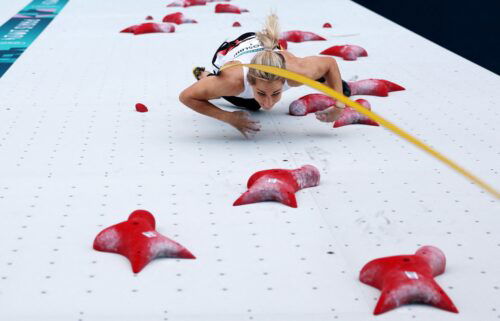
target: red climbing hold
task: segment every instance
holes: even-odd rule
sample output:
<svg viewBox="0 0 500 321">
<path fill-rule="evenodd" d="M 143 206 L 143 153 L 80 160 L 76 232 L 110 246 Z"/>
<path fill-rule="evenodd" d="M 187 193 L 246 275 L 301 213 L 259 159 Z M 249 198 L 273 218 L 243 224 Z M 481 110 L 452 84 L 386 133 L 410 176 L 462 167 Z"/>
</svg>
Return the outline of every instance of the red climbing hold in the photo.
<svg viewBox="0 0 500 321">
<path fill-rule="evenodd" d="M 167 7 L 186 7 L 195 6 L 206 5 L 207 1 L 205 0 L 177 0 L 167 5 Z"/>
<path fill-rule="evenodd" d="M 359 46 L 353 45 L 344 45 L 340 46 L 334 46 L 320 52 L 320 54 L 327 55 L 331 55 L 341 57 L 345 60 L 347 60 L 352 61 L 357 60 L 358 57 L 364 57 L 368 56 L 367 51 L 363 48 Z"/>
<path fill-rule="evenodd" d="M 145 105 L 141 103 L 137 103 L 135 106 L 137 112 L 141 112 L 142 113 L 144 112 L 148 112 L 148 108 Z"/>
<path fill-rule="evenodd" d="M 146 17 L 145 20 L 153 20 L 154 18 L 150 15 Z"/>
<path fill-rule="evenodd" d="M 404 304 L 417 302 L 431 305 L 451 312 L 458 313 L 457 309 L 451 300 L 433 278 L 445 272 L 446 259 L 444 253 L 438 248 L 431 246 L 423 246 L 413 255 L 406 255 L 387 257 L 382 258 L 371 261 L 364 266 L 360 273 L 360 281 L 378 289 L 382 292 L 373 314 L 377 315 L 398 307 Z"/>
<path fill-rule="evenodd" d="M 182 0 L 177 0 L 167 5 L 167 7 L 186 7 L 186 2 L 188 1 Z"/>
<path fill-rule="evenodd" d="M 348 83 L 351 91 L 351 95 L 371 95 L 384 97 L 388 95 L 389 92 L 406 90 L 405 88 L 399 85 L 386 80 L 380 79 L 366 79 Z"/>
<path fill-rule="evenodd" d="M 120 31 L 120 33 L 134 33 L 135 29 L 140 25 L 134 25 L 129 27 L 128 27 Z"/>
<path fill-rule="evenodd" d="M 197 23 L 197 21 L 193 19 L 189 19 L 184 16 L 183 13 L 179 12 L 177 12 L 165 16 L 162 21 L 165 22 L 174 23 L 179 25 L 185 23 Z"/>
<path fill-rule="evenodd" d="M 319 111 L 325 110 L 329 107 L 333 106 L 335 104 L 335 100 L 327 95 L 321 94 L 308 94 L 292 102 L 289 107 L 289 114 L 296 116 L 302 116 Z"/>
<path fill-rule="evenodd" d="M 294 42 L 298 43 L 306 41 L 308 41 L 326 40 L 326 39 L 312 32 L 300 31 L 294 30 L 296 31 L 287 31 L 282 33 L 280 38 L 290 42 Z"/>
<path fill-rule="evenodd" d="M 173 24 L 167 23 L 145 23 L 134 27 L 133 31 L 134 35 L 146 34 L 151 33 L 170 33 L 175 32 L 175 27 Z"/>
<path fill-rule="evenodd" d="M 286 50 L 288 48 L 288 44 L 286 40 L 282 39 L 279 39 L 278 43 L 281 50 Z"/>
<path fill-rule="evenodd" d="M 132 33 L 135 35 L 151 33 L 170 33 L 175 32 L 175 26 L 171 24 L 167 23 L 154 23 L 148 22 L 150 23 L 145 23 L 138 25 L 134 25 L 126 28 L 119 32 L 124 33 Z"/>
<path fill-rule="evenodd" d="M 296 116 L 302 116 L 324 110 L 332 106 L 336 103 L 336 100 L 324 94 L 308 94 L 292 102 L 289 107 L 289 114 Z M 353 124 L 362 124 L 366 125 L 379 126 L 376 122 L 372 120 L 368 117 L 347 106 L 346 106 L 341 115 L 334 123 L 333 127 L 335 128 Z M 359 99 L 355 101 L 370 110 L 370 106 L 369 102 L 363 99 Z"/>
<path fill-rule="evenodd" d="M 240 23 L 236 21 L 236 22 L 233 23 L 232 27 L 241 27 L 241 24 Z"/>
<path fill-rule="evenodd" d="M 246 9 L 240 8 L 234 5 L 228 4 L 217 4 L 215 7 L 215 13 L 233 13 L 240 14 L 244 12 L 250 12 Z"/>
<path fill-rule="evenodd" d="M 327 23 L 324 23 L 323 28 L 332 28 L 332 26 L 329 22 L 325 22 Z"/>
<path fill-rule="evenodd" d="M 232 205 L 235 206 L 248 204 L 265 201 L 277 201 L 294 208 L 298 207 L 295 194 L 298 190 L 309 187 L 318 186 L 320 179 L 320 174 L 317 168 L 311 165 L 305 165 L 298 169 L 291 170 L 283 169 L 274 169 L 261 171 L 257 172 L 250 177 L 247 183 L 247 191 L 238 198 Z"/>
<path fill-rule="evenodd" d="M 98 251 L 117 253 L 127 257 L 131 263 L 133 272 L 138 273 L 153 259 L 164 257 L 171 258 L 176 258 L 195 259 L 195 256 L 188 250 L 178 243 L 162 235 L 155 230 L 155 220 L 153 215 L 149 212 L 145 210 L 136 210 L 129 215 L 128 220 L 112 226 L 105 229 L 98 234 L 94 241 L 93 248 Z"/>
<path fill-rule="evenodd" d="M 368 117 L 347 106 L 346 106 L 343 111 L 340 117 L 334 123 L 333 127 L 336 128 L 348 125 L 358 124 L 375 126 L 379 126 L 379 124 Z M 369 102 L 363 99 L 355 100 L 366 108 L 366 109 L 371 110 L 371 107 Z"/>
</svg>

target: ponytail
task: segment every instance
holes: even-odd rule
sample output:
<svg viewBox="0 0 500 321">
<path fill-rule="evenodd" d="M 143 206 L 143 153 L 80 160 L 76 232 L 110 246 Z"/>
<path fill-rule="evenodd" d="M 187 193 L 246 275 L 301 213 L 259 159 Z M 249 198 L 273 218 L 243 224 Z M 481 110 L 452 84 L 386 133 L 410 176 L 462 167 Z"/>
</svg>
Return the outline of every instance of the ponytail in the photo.
<svg viewBox="0 0 500 321">
<path fill-rule="evenodd" d="M 256 33 L 256 36 L 263 46 L 264 50 L 256 54 L 251 61 L 252 64 L 258 64 L 277 67 L 285 69 L 285 60 L 282 54 L 273 50 L 279 47 L 279 40 L 280 34 L 278 17 L 274 14 L 270 14 L 266 20 L 264 28 L 262 31 Z M 247 75 L 247 78 L 250 84 L 255 84 L 256 79 L 260 79 L 268 81 L 283 80 L 284 82 L 284 78 L 268 73 L 260 71 L 254 69 L 250 69 Z"/>
<path fill-rule="evenodd" d="M 273 50 L 278 46 L 279 36 L 280 38 L 279 22 L 278 17 L 274 14 L 270 14 L 266 19 L 265 25 L 262 31 L 256 33 L 257 38 L 262 44 L 265 49 Z"/>
</svg>

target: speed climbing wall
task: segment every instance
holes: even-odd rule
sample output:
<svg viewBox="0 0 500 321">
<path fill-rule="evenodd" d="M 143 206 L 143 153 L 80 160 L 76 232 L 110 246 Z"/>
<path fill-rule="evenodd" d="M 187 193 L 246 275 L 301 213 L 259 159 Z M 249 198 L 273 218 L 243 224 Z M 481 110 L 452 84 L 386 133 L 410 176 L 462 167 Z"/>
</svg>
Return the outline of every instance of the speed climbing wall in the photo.
<svg viewBox="0 0 500 321">
<path fill-rule="evenodd" d="M 247 140 L 229 126 L 193 112 L 178 101 L 179 92 L 193 82 L 192 67 L 210 65 L 213 53 L 222 41 L 233 39 L 243 32 L 259 30 L 271 9 L 278 13 L 283 31 L 302 30 L 316 33 L 327 40 L 287 44 L 290 51 L 299 56 L 315 55 L 334 45 L 359 45 L 369 53 L 353 62 L 336 58 L 346 82 L 373 78 L 388 79 L 407 88 L 386 97 L 358 96 L 370 100 L 372 109 L 431 145 L 498 189 L 500 156 L 499 133 L 500 114 L 497 96 L 500 77 L 420 37 L 350 1 L 261 1 L 239 0 L 227 2 L 250 11 L 239 14 L 214 13 L 217 2 L 195 7 L 167 7 L 168 1 L 108 1 L 70 0 L 58 15 L 0 79 L 0 303 L 0 320 L 167 320 L 171 321 L 296 320 L 497 320 L 500 316 L 500 208 L 497 200 L 444 165 L 381 127 L 354 125 L 337 128 L 320 122 L 312 115 L 297 117 L 288 115 L 289 103 L 314 90 L 303 87 L 285 92 L 282 101 L 271 110 L 251 113 L 263 126 L 255 138 Z M 370 260 L 386 256 L 414 253 L 422 245 L 435 245 L 447 255 L 446 273 L 435 278 L 460 311 L 458 315 L 426 305 L 405 305 L 376 317 L 372 314 L 381 291 L 359 282 L 359 272 Z M 91 246 L 98 232 L 125 219 L 136 209 L 146 209 L 156 216 L 156 230 L 188 248 L 197 259 L 156 259 L 135 275 L 123 256 L 95 251 Z M 297 168 L 306 164 L 317 166 L 321 175 L 320 185 L 296 192 L 298 209 L 274 201 L 233 207 L 233 203 L 246 189 L 246 180 L 256 171 L 274 168 Z M 146 22 L 145 17 L 151 14 L 155 22 L 176 11 L 199 23 L 175 25 L 175 32 L 138 35 L 118 32 L 125 28 Z M 17 14 L 29 1 L 0 2 L 1 24 Z M 147 113 L 137 113 L 134 106 L 139 102 L 149 107 Z M 220 100 L 213 102 L 228 110 L 236 110 Z M 236 20 L 242 25 L 238 28 L 231 27 Z M 321 28 L 328 21 L 333 28 Z"/>
</svg>

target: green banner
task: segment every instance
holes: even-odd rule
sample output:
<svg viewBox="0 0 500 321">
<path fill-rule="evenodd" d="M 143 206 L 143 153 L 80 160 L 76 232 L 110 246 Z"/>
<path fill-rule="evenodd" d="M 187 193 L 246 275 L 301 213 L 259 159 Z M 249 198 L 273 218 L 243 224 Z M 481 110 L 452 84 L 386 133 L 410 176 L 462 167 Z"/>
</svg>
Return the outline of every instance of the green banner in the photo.
<svg viewBox="0 0 500 321">
<path fill-rule="evenodd" d="M 4 74 L 17 59 L 41 33 L 63 8 L 69 0 L 34 0 L 23 9 L 16 15 L 10 19 L 0 27 L 0 78 Z"/>
</svg>

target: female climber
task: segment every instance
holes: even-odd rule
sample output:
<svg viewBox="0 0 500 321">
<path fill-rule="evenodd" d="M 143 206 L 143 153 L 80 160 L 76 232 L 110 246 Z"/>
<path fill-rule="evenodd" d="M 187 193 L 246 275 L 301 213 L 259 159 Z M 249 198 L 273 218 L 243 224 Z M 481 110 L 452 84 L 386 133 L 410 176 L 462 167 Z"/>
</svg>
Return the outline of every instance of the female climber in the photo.
<svg viewBox="0 0 500 321">
<path fill-rule="evenodd" d="M 349 86 L 341 78 L 338 66 L 334 58 L 329 57 L 311 56 L 302 58 L 295 56 L 288 51 L 280 50 L 278 17 L 272 14 L 267 17 L 264 29 L 260 32 L 244 34 L 233 41 L 223 43 L 216 52 L 213 59 L 213 63 L 216 68 L 215 73 L 209 73 L 202 67 L 196 67 L 193 72 L 198 81 L 181 92 L 179 98 L 182 103 L 197 112 L 230 124 L 242 133 L 245 137 L 254 134 L 260 130 L 259 122 L 251 118 L 247 111 L 237 111 L 229 112 L 212 105 L 209 100 L 222 97 L 233 104 L 254 111 L 260 109 L 270 110 L 281 98 L 282 92 L 292 87 L 296 87 L 303 84 L 282 78 L 273 74 L 238 66 L 220 70 L 224 66 L 231 64 L 247 63 L 267 65 L 289 70 L 312 79 L 325 82 L 328 86 L 339 92 L 343 92 L 345 96 L 350 96 Z M 337 102 L 326 110 L 316 112 L 316 118 L 323 122 L 332 122 L 339 118 L 345 104 Z"/>
</svg>

